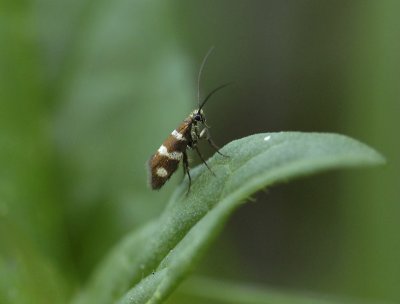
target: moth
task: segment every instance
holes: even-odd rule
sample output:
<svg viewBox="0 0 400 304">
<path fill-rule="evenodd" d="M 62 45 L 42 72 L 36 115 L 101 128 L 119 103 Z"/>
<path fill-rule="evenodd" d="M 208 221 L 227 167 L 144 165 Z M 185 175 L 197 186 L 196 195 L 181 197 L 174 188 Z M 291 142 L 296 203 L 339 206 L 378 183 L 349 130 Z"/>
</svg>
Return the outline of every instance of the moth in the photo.
<svg viewBox="0 0 400 304">
<path fill-rule="evenodd" d="M 188 149 L 194 149 L 205 166 L 212 172 L 197 146 L 198 141 L 202 139 L 206 140 L 215 151 L 221 155 L 227 157 L 219 151 L 219 147 L 215 144 L 211 138 L 209 127 L 206 123 L 206 120 L 203 108 L 212 95 L 231 83 L 224 84 L 211 91 L 201 103 L 200 100 L 200 78 L 205 63 L 212 50 L 212 47 L 204 58 L 199 71 L 198 78 L 198 108 L 192 111 L 186 119 L 175 129 L 171 133 L 159 148 L 155 154 L 149 159 L 149 173 L 150 185 L 152 189 L 156 190 L 161 188 L 177 169 L 182 159 L 184 174 L 187 174 L 189 180 L 188 193 L 190 190 L 191 184 L 191 180 L 189 164 L 187 152 Z"/>
</svg>

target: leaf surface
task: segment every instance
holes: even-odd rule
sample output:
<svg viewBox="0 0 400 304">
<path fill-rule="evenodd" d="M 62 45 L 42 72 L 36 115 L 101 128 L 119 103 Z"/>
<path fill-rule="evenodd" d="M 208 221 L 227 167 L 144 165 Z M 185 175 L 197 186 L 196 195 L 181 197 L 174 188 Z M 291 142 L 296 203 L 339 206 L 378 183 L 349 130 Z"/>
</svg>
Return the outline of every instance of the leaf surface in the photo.
<svg viewBox="0 0 400 304">
<path fill-rule="evenodd" d="M 220 151 L 229 157 L 216 154 L 208 162 L 216 177 L 202 164 L 191 171 L 193 181 L 190 193 L 186 196 L 187 179 L 176 189 L 163 213 L 156 221 L 149 224 L 144 228 L 126 237 L 100 266 L 86 290 L 77 299 L 77 303 L 110 303 L 114 301 L 121 303 L 161 303 L 187 275 L 197 262 L 233 211 L 251 195 L 259 190 L 276 183 L 300 176 L 332 169 L 380 164 L 384 162 L 383 157 L 364 144 L 343 135 L 331 134 L 290 132 L 257 134 L 231 142 Z"/>
</svg>

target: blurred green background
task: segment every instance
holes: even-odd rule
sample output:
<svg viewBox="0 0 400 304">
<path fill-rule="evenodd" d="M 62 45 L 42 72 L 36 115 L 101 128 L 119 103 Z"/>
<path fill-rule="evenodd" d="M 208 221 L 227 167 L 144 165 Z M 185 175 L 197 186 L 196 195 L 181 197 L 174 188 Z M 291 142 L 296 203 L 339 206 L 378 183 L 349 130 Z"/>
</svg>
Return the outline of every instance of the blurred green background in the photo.
<svg viewBox="0 0 400 304">
<path fill-rule="evenodd" d="M 97 263 L 124 234 L 142 225 L 162 212 L 168 197 L 182 177 L 181 170 L 160 192 L 152 192 L 146 185 L 146 161 L 164 139 L 196 105 L 196 78 L 200 63 L 210 46 L 216 46 L 203 73 L 202 89 L 203 95 L 222 83 L 232 81 L 236 84 L 217 94 L 205 109 L 215 142 L 223 145 L 234 139 L 259 132 L 296 130 L 314 132 L 336 132 L 354 137 L 374 147 L 387 158 L 387 165 L 379 168 L 329 173 L 278 186 L 256 196 L 256 201 L 241 207 L 195 272 L 202 275 L 264 286 L 373 300 L 400 301 L 400 157 L 399 129 L 400 99 L 400 1 L 388 0 L 321 1 L 317 0 L 267 1 L 186 1 L 124 0 L 106 1 L 84 0 L 1 0 L 0 5 L 0 303 L 64 303 L 82 286 Z M 169 302 L 184 303 L 195 300 L 179 297 L 179 289 Z M 210 156 L 212 151 L 204 146 L 204 154 Z"/>
</svg>

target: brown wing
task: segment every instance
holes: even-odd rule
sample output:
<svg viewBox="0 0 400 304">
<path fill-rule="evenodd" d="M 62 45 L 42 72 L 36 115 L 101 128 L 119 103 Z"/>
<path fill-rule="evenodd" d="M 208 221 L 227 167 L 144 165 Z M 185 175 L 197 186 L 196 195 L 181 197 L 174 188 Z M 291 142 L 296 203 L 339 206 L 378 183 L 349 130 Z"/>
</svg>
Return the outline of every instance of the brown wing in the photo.
<svg viewBox="0 0 400 304">
<path fill-rule="evenodd" d="M 149 161 L 150 175 L 150 185 L 152 189 L 160 189 L 176 170 L 178 167 L 179 163 L 183 156 L 183 152 L 186 150 L 190 134 L 191 123 L 185 120 L 179 127 L 172 132 Z"/>
</svg>

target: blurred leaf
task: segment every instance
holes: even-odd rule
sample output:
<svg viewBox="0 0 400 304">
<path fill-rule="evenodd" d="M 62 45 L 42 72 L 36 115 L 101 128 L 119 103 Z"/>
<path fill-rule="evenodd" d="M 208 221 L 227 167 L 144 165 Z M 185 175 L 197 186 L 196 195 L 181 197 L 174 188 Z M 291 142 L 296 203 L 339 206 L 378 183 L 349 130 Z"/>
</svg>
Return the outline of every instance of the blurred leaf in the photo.
<svg viewBox="0 0 400 304">
<path fill-rule="evenodd" d="M 1 1 L 0 8 L 0 169 L 0 303 L 63 303 L 66 298 L 67 284 L 60 274 L 60 268 L 68 267 L 68 249 L 65 232 L 62 225 L 62 208 L 57 202 L 57 183 L 52 168 L 54 157 L 48 129 L 48 107 L 42 82 L 41 65 L 38 56 L 38 47 L 34 30 L 35 26 L 29 1 Z"/>
<path fill-rule="evenodd" d="M 30 238 L 25 235 L 16 225 L 8 221 L 0 220 L 0 239 L 1 243 L 0 264 L 0 303 L 4 304 L 9 303 L 65 303 L 67 299 L 67 291 L 68 291 L 66 279 L 62 274 L 57 264 L 49 258 L 44 256 Z"/>
<path fill-rule="evenodd" d="M 85 0 L 60 1 L 44 0 L 5 0 L 0 5 L 0 229 L 0 302 L 34 303 L 63 302 L 70 283 L 76 283 L 76 276 L 84 276 L 86 271 L 115 239 L 133 227 L 160 211 L 162 194 L 156 195 L 148 191 L 145 176 L 145 161 L 168 133 L 187 113 L 191 99 L 192 83 L 188 58 L 178 45 L 170 14 L 170 6 L 160 1 L 132 1 L 118 0 L 113 2 Z"/>
<path fill-rule="evenodd" d="M 342 265 L 337 270 L 337 278 L 342 277 L 343 269 L 348 274 L 341 279 L 336 279 L 336 284 L 341 286 L 343 290 L 365 296 L 392 300 L 400 303 L 400 269 L 399 265 L 400 247 L 399 237 L 400 225 L 399 217 L 400 209 L 400 140 L 392 140 L 398 137 L 398 119 L 400 111 L 400 88 L 399 84 L 400 74 L 400 39 L 400 19 L 397 12 L 400 12 L 400 1 L 387 1 L 358 3 L 354 10 L 352 29 L 348 29 L 347 35 L 352 41 L 351 51 L 348 55 L 350 63 L 345 81 L 350 85 L 343 96 L 345 107 L 341 109 L 343 119 L 341 124 L 346 133 L 351 134 L 376 147 L 384 154 L 390 165 L 381 170 L 361 176 L 353 183 L 348 182 L 353 179 L 353 173 L 340 180 L 342 186 L 338 190 L 341 211 L 346 215 L 343 219 L 342 224 L 346 232 L 342 239 Z"/>
<path fill-rule="evenodd" d="M 79 258 L 77 262 L 82 274 L 86 273 L 121 235 L 158 214 L 162 207 L 163 195 L 150 195 L 146 181 L 146 161 L 172 129 L 186 116 L 193 98 L 190 94 L 193 88 L 189 71 L 189 62 L 177 43 L 168 5 L 158 1 L 132 1 L 119 0 L 110 2 L 93 2 L 84 13 L 82 25 L 73 41 L 73 50 L 69 57 L 56 96 L 59 102 L 56 112 L 54 135 L 60 157 L 64 180 L 68 223 L 71 231 L 74 253 Z"/>
<path fill-rule="evenodd" d="M 192 170 L 193 182 L 190 194 L 186 196 L 187 180 L 174 193 L 167 208 L 158 220 L 150 224 L 143 229 L 125 238 L 96 272 L 90 284 L 77 299 L 76 303 L 109 303 L 121 297 L 119 303 L 160 303 L 167 297 L 194 266 L 234 209 L 255 192 L 277 182 L 329 169 L 379 164 L 384 162 L 383 157 L 367 146 L 343 135 L 291 132 L 258 134 L 234 141 L 221 149 L 229 158 L 216 155 L 209 160 L 209 165 L 218 177 L 216 178 L 202 165 Z M 134 286 L 123 296 L 130 286 Z"/>
<path fill-rule="evenodd" d="M 348 304 L 352 303 L 365 304 L 388 304 L 392 302 L 373 301 L 369 301 L 357 299 L 352 299 L 335 296 L 330 296 L 307 292 L 290 291 L 286 290 L 271 288 L 264 288 L 260 286 L 247 284 L 242 284 L 203 277 L 195 277 L 182 284 L 177 291 L 166 303 L 177 303 L 178 301 L 184 303 L 218 303 L 241 304 L 340 304 Z"/>
<path fill-rule="evenodd" d="M 102 2 L 95 6 L 95 11 L 91 13 L 91 23 L 87 22 L 84 38 L 79 40 L 67 72 L 68 76 L 65 81 L 58 97 L 61 103 L 56 120 L 56 141 L 72 176 L 70 180 L 77 211 L 96 203 L 105 197 L 122 202 L 125 195 L 147 193 L 147 185 L 143 177 L 146 173 L 145 162 L 158 147 L 158 143 L 169 134 L 164 132 L 175 127 L 171 122 L 183 120 L 191 102 L 190 93 L 192 89 L 185 55 L 174 42 L 174 27 L 168 26 L 169 12 L 165 5 L 157 1 L 120 1 Z M 145 35 L 153 29 L 157 29 L 157 34 Z"/>
</svg>

